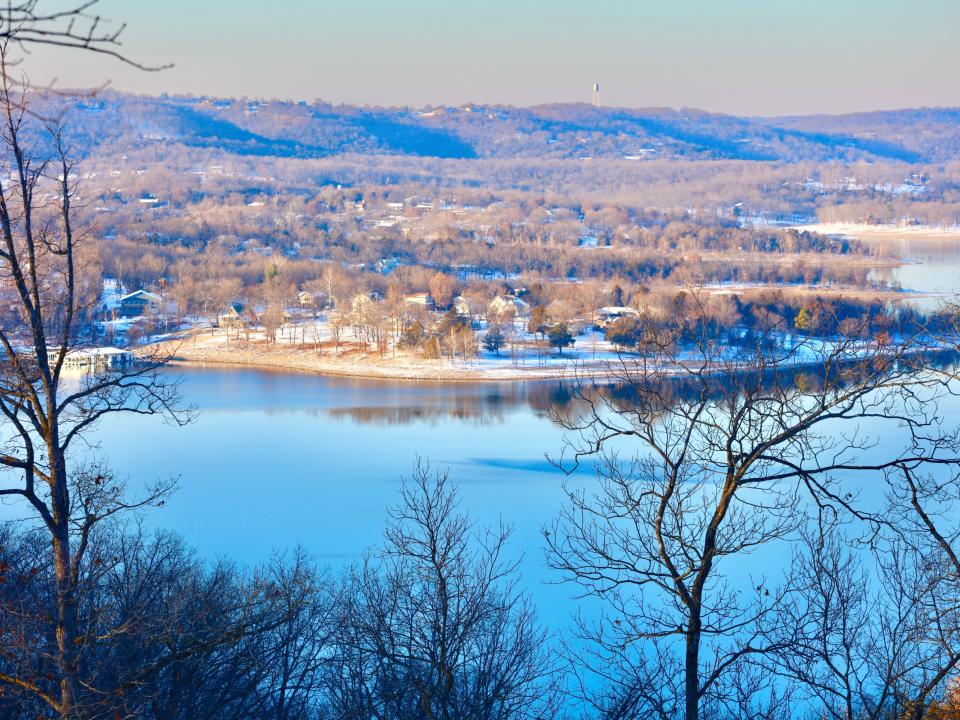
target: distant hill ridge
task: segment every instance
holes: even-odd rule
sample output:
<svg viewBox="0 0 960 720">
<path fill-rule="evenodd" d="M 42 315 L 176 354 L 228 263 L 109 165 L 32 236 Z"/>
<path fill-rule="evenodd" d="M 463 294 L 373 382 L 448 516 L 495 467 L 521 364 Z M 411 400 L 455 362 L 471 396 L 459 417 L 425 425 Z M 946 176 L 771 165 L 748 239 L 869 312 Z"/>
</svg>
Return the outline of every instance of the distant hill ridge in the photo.
<svg viewBox="0 0 960 720">
<path fill-rule="evenodd" d="M 960 160 L 960 108 L 909 109 L 836 115 L 817 115 L 774 118 L 741 117 L 690 109 L 651 108 L 645 109 L 607 108 L 581 104 L 553 104 L 524 107 L 477 105 L 418 109 L 370 107 L 240 99 L 146 96 L 107 90 L 96 97 L 70 98 L 55 95 L 43 96 L 37 102 L 49 112 L 68 110 L 65 117 L 74 148 L 87 153 L 176 145 L 217 149 L 244 155 L 311 158 L 345 154 L 390 155 L 471 159 L 567 158 L 616 158 L 640 161 L 649 157 L 705 160 L 802 161 L 860 160 L 942 163 Z"/>
</svg>

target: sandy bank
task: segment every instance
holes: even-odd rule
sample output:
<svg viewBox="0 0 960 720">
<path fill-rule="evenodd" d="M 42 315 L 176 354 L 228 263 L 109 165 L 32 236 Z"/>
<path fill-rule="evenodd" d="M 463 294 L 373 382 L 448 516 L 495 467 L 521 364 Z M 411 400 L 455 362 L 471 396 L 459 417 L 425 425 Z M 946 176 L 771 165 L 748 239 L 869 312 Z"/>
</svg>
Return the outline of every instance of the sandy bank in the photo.
<svg viewBox="0 0 960 720">
<path fill-rule="evenodd" d="M 536 364 L 528 360 L 523 364 L 512 364 L 508 358 L 492 362 L 485 360 L 429 360 L 408 354 L 389 354 L 383 357 L 375 354 L 350 351 L 337 355 L 330 351 L 319 353 L 310 349 L 300 349 L 256 343 L 238 343 L 226 346 L 215 346 L 188 338 L 150 346 L 149 353 L 170 354 L 173 365 L 239 367 L 351 377 L 379 379 L 457 382 L 547 380 L 574 376 L 604 377 L 612 374 L 609 360 L 590 361 L 552 356 L 546 358 L 545 364 Z"/>
</svg>

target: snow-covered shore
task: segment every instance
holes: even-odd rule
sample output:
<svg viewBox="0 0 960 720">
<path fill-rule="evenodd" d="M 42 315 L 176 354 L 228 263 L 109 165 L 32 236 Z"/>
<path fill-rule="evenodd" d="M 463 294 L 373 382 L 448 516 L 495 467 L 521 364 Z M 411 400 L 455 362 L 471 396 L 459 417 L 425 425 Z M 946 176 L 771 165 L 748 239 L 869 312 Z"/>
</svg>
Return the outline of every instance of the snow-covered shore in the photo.
<svg viewBox="0 0 960 720">
<path fill-rule="evenodd" d="M 482 349 L 474 358 L 428 359 L 415 351 L 393 348 L 381 354 L 354 340 L 343 340 L 337 348 L 331 343 L 303 343 L 290 334 L 282 342 L 268 342 L 256 333 L 241 338 L 226 330 L 195 329 L 188 332 L 142 346 L 139 352 L 169 356 L 171 365 L 198 366 L 229 366 L 278 371 L 374 379 L 446 382 L 569 380 L 576 378 L 616 378 L 631 373 L 631 353 L 622 355 L 596 331 L 590 331 L 578 337 L 574 348 L 568 348 L 561 354 L 545 348 L 527 345 L 499 354 Z M 836 348 L 830 340 L 800 337 L 788 334 L 783 337 L 783 364 L 796 368 L 822 366 L 823 359 Z M 669 365 L 658 369 L 664 375 L 681 374 L 702 366 L 703 359 L 695 353 L 682 353 Z M 731 348 L 716 358 L 720 363 L 715 370 L 755 367 L 755 361 Z M 876 351 L 871 341 L 860 341 L 844 350 L 844 358 L 853 360 Z M 957 347 L 952 343 L 944 349 Z"/>
<path fill-rule="evenodd" d="M 960 240 L 960 226 L 954 225 L 949 226 L 915 225 L 851 223 L 837 223 L 821 223 L 799 226 L 794 229 L 802 231 L 815 232 L 827 235 L 840 235 L 865 240 L 874 237 L 894 238 L 898 237 L 907 238 L 935 238 L 947 240 Z"/>
<path fill-rule="evenodd" d="M 350 337 L 336 344 L 321 331 L 316 336 L 308 329 L 304 342 L 302 329 L 298 328 L 274 343 L 268 343 L 259 331 L 237 337 L 236 333 L 223 330 L 196 329 L 144 347 L 150 353 L 158 352 L 172 356 L 172 364 L 232 366 L 355 377 L 453 382 L 544 380 L 586 375 L 600 377 L 614 374 L 613 364 L 618 360 L 618 353 L 599 333 L 591 332 L 577 338 L 574 346 L 559 353 L 554 349 L 526 344 L 513 349 L 505 348 L 498 353 L 481 349 L 474 358 L 429 359 L 414 351 L 391 347 L 382 355 Z"/>
</svg>

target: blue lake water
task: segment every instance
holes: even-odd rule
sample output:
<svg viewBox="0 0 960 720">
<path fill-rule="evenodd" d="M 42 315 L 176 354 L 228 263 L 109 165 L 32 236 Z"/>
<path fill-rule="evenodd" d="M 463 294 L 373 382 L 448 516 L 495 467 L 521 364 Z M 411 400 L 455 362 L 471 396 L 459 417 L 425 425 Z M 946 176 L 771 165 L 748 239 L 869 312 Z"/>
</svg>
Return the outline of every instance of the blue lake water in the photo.
<svg viewBox="0 0 960 720">
<path fill-rule="evenodd" d="M 581 482 L 592 475 L 586 470 L 569 479 L 544 457 L 561 453 L 563 434 L 546 416 L 551 403 L 558 396 L 559 386 L 549 383 L 510 383 L 442 384 L 368 381 L 245 370 L 183 370 L 182 397 L 200 410 L 194 423 L 179 428 L 150 417 L 113 416 L 98 428 L 101 450 L 117 473 L 130 478 L 132 488 L 152 479 L 179 477 L 179 489 L 163 508 L 145 513 L 146 523 L 179 532 L 206 557 L 225 556 L 250 564 L 267 559 L 273 551 L 301 546 L 321 563 L 337 568 L 361 557 L 363 552 L 378 543 L 389 505 L 395 505 L 402 476 L 409 474 L 419 455 L 438 470 L 448 470 L 459 486 L 462 505 L 480 523 L 507 522 L 516 528 L 509 549 L 522 558 L 523 585 L 535 596 L 545 622 L 562 623 L 569 609 L 570 588 L 547 584 L 540 531 L 561 506 L 563 482 Z"/>
<path fill-rule="evenodd" d="M 558 577 L 545 567 L 541 531 L 562 506 L 564 482 L 588 486 L 596 481 L 589 465 L 569 478 L 544 457 L 560 455 L 565 434 L 549 417 L 549 408 L 567 397 L 556 383 L 479 383 L 445 384 L 370 381 L 249 370 L 193 369 L 180 371 L 184 401 L 198 407 L 197 420 L 185 427 L 169 426 L 156 417 L 111 415 L 98 428 L 101 450 L 117 473 L 130 478 L 132 488 L 158 478 L 178 477 L 179 489 L 163 508 L 146 512 L 147 524 L 179 532 L 206 557 L 224 556 L 249 564 L 266 560 L 273 552 L 300 546 L 321 563 L 336 569 L 360 558 L 365 550 L 377 547 L 388 508 L 397 502 L 400 483 L 420 456 L 438 470 L 447 470 L 459 486 L 462 505 L 480 523 L 507 522 L 515 527 L 509 548 L 514 557 L 522 557 L 522 585 L 533 595 L 544 623 L 558 629 L 569 625 L 569 614 L 576 606 L 571 585 L 557 585 Z M 790 550 L 773 543 L 725 566 L 728 572 L 760 573 L 776 579 Z M 882 476 L 857 479 L 865 503 L 881 500 L 884 492 Z M 904 441 L 894 426 L 862 428 L 887 449 Z M 960 400 L 944 408 L 947 417 L 960 417 Z"/>
</svg>

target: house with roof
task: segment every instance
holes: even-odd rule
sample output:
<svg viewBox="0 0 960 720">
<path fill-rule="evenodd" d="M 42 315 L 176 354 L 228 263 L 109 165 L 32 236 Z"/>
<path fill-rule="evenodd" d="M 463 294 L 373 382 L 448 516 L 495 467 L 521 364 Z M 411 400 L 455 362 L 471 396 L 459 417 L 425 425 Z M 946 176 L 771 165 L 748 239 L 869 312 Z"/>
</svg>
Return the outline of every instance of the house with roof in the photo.
<svg viewBox="0 0 960 720">
<path fill-rule="evenodd" d="M 131 318 L 155 314 L 161 309 L 162 298 L 156 294 L 140 289 L 121 297 L 119 301 L 119 313 L 120 317 Z"/>
<path fill-rule="evenodd" d="M 435 306 L 431 293 L 422 292 L 405 295 L 403 298 L 404 303 L 415 306 L 424 308 L 428 310 L 433 310 Z"/>
<path fill-rule="evenodd" d="M 466 318 L 470 317 L 473 315 L 469 301 L 464 296 L 458 295 L 453 300 L 452 306 L 454 311 L 458 316 Z"/>
<path fill-rule="evenodd" d="M 356 315 L 361 315 L 369 311 L 372 307 L 375 301 L 373 297 L 373 293 L 360 293 L 353 297 L 351 304 L 351 312 Z"/>
<path fill-rule="evenodd" d="M 529 314 L 529 305 L 525 301 L 514 295 L 498 295 L 488 304 L 488 316 L 501 320 L 511 317 L 523 317 Z"/>
<path fill-rule="evenodd" d="M 235 329 L 244 326 L 244 314 L 246 311 L 246 306 L 240 302 L 233 302 L 227 308 L 218 318 L 218 323 L 221 327 L 229 329 Z"/>
<path fill-rule="evenodd" d="M 306 291 L 300 291 L 297 295 L 297 301 L 300 308 L 305 309 L 314 309 L 320 306 L 320 301 L 319 294 Z"/>
</svg>

